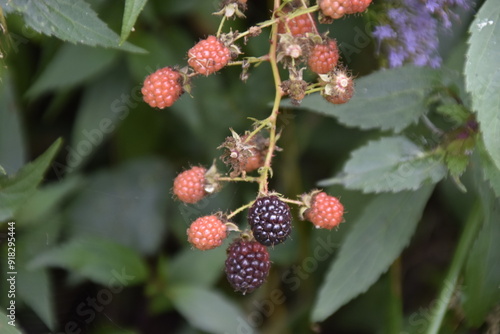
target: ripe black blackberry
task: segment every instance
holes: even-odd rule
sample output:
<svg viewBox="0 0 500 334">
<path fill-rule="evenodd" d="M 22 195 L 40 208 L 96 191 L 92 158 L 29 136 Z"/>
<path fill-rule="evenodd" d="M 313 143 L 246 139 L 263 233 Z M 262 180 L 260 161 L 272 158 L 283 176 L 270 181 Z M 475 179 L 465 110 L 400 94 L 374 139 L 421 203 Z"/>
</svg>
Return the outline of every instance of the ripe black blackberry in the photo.
<svg viewBox="0 0 500 334">
<path fill-rule="evenodd" d="M 234 241 L 227 249 L 227 258 L 225 264 L 225 271 L 229 282 L 234 289 L 245 294 L 251 292 L 263 284 L 269 273 L 270 265 L 269 254 L 266 247 L 254 240 L 240 239 Z"/>
<path fill-rule="evenodd" d="M 290 235 L 292 227 L 291 222 L 292 219 L 289 206 L 284 202 L 280 200 L 277 196 L 267 196 L 265 197 L 261 197 L 256 200 L 248 212 L 248 221 L 253 233 L 254 238 L 263 245 L 268 246 L 273 246 L 282 243 Z"/>
</svg>

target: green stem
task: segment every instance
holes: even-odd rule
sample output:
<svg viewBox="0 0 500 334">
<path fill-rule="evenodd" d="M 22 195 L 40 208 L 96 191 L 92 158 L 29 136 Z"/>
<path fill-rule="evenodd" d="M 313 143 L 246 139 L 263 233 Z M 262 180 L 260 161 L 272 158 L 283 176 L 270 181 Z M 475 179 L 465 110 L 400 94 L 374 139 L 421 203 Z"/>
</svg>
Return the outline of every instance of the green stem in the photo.
<svg viewBox="0 0 500 334">
<path fill-rule="evenodd" d="M 252 201 L 248 203 L 231 212 L 232 213 L 227 216 L 227 219 L 230 219 L 239 213 L 243 211 L 247 208 L 251 206 L 254 202 L 255 201 Z"/>
<path fill-rule="evenodd" d="M 249 134 L 247 136 L 244 141 L 244 143 L 248 143 L 251 139 L 254 136 L 259 132 L 265 127 L 269 125 L 268 124 L 265 120 L 261 122 L 260 122 L 259 126 L 258 126 Z"/>
<path fill-rule="evenodd" d="M 319 86 L 321 87 L 311 88 L 306 90 L 305 94 L 308 95 L 316 92 L 320 92 L 324 90 L 326 88 L 323 86 Z"/>
<path fill-rule="evenodd" d="M 278 22 L 278 19 L 274 18 L 273 19 L 262 22 L 256 25 L 261 29 L 272 25 Z M 237 35 L 234 41 L 238 40 L 250 34 L 251 30 L 249 29 Z"/>
<path fill-rule="evenodd" d="M 224 15 L 221 20 L 216 34 L 216 37 L 219 37 L 222 31 L 222 29 L 226 20 L 226 16 Z"/>
<path fill-rule="evenodd" d="M 247 57 L 245 60 L 246 60 L 248 64 L 257 64 L 256 66 L 265 61 L 268 61 L 269 59 L 268 55 L 263 55 L 265 56 L 257 57 Z M 228 63 L 227 66 L 239 66 L 243 65 L 244 61 L 244 60 L 239 60 L 241 61 L 233 61 Z"/>
<path fill-rule="evenodd" d="M 277 24 L 273 24 L 272 29 L 271 44 L 269 52 L 269 59 L 273 75 L 275 87 L 275 98 L 272 111 L 270 115 L 267 119 L 270 125 L 269 136 L 269 146 L 260 178 L 259 185 L 259 193 L 264 194 L 268 194 L 268 178 L 271 167 L 271 162 L 274 151 L 276 147 L 276 123 L 280 104 L 283 93 L 281 87 L 281 79 L 277 63 L 277 56 L 276 58 L 278 39 Z M 276 9 L 280 7 L 280 0 L 274 0 L 274 13 L 276 13 Z"/>
<path fill-rule="evenodd" d="M 471 212 L 467 220 L 463 231 L 458 243 L 455 254 L 438 298 L 435 308 L 433 309 L 429 327 L 426 332 L 426 334 L 437 334 L 440 328 L 457 283 L 461 271 L 478 230 L 481 225 L 481 221 L 483 217 L 482 209 L 480 203 L 476 202 L 472 208 Z"/>
<path fill-rule="evenodd" d="M 247 176 L 245 177 L 219 177 L 218 176 L 217 181 L 232 182 L 258 182 L 260 178 Z"/>
<path fill-rule="evenodd" d="M 402 306 L 401 276 L 401 261 L 398 257 L 391 266 L 389 270 L 389 281 L 390 287 L 389 298 L 388 321 L 388 333 L 393 334 L 397 334 L 401 333 L 403 315 Z"/>
<path fill-rule="evenodd" d="M 287 198 L 280 198 L 280 200 L 287 203 L 294 204 L 300 206 L 304 205 L 304 203 L 302 201 L 289 199 Z"/>
<path fill-rule="evenodd" d="M 288 18 L 291 19 L 301 15 L 313 13 L 319 9 L 319 7 L 318 5 L 314 5 L 306 8 L 296 10 L 294 13 L 290 14 L 289 14 Z"/>
</svg>

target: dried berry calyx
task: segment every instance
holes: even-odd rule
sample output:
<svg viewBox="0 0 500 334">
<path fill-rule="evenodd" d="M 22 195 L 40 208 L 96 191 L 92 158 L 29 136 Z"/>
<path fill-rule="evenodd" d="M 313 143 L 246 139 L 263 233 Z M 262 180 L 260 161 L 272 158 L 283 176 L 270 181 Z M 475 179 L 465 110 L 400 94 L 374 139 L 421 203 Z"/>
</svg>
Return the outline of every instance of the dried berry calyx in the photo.
<svg viewBox="0 0 500 334">
<path fill-rule="evenodd" d="M 266 155 L 268 151 L 269 144 L 269 140 L 258 133 L 250 137 L 248 132 L 241 136 L 237 134 L 234 130 L 231 129 L 232 136 L 226 138 L 223 144 L 218 147 L 220 149 L 225 149 L 220 159 L 232 169 L 230 176 L 235 177 L 256 170 L 264 165 Z"/>
<path fill-rule="evenodd" d="M 343 67 L 339 66 L 332 71 L 326 74 L 319 76 L 322 83 L 325 87 L 321 94 L 325 99 L 331 103 L 336 104 L 340 104 L 347 103 L 351 99 L 354 94 L 354 82 L 352 77 Z"/>
</svg>

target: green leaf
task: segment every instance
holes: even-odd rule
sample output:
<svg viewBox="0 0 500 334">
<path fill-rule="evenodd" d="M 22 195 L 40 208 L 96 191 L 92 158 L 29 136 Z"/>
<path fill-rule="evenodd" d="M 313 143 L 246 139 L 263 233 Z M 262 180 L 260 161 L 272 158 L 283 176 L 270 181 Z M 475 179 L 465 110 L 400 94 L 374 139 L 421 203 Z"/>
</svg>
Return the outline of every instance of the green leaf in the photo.
<svg viewBox="0 0 500 334">
<path fill-rule="evenodd" d="M 147 1 L 148 0 L 126 0 L 125 4 L 121 34 L 120 43 L 123 43 L 128 37 L 133 28 L 138 16 L 142 10 Z"/>
<path fill-rule="evenodd" d="M 107 286 L 126 286 L 136 284 L 145 280 L 148 275 L 148 270 L 146 265 L 136 252 L 126 247 L 108 240 L 92 237 L 84 237 L 75 239 L 43 253 L 33 259 L 28 265 L 29 270 L 51 266 L 63 268 L 76 273 L 97 283 Z"/>
<path fill-rule="evenodd" d="M 43 269 L 30 270 L 24 267 L 18 266 L 18 272 L 16 284 L 19 298 L 22 299 L 25 304 L 29 305 L 45 324 L 51 329 L 55 329 L 56 322 L 53 301 L 53 290 L 51 287 L 51 283 L 48 271 L 49 270 Z"/>
<path fill-rule="evenodd" d="M 65 178 L 58 182 L 51 183 L 41 188 L 39 188 L 37 192 L 26 201 L 25 206 L 29 208 L 29 211 L 21 207 L 21 208 L 15 212 L 16 222 L 20 226 L 37 223 L 42 224 L 53 215 L 55 210 L 57 210 L 59 205 L 83 183 L 83 178 L 79 176 Z"/>
<path fill-rule="evenodd" d="M 94 154 L 100 145 L 104 143 L 108 136 L 114 132 L 121 122 L 129 114 L 130 106 L 137 105 L 137 99 L 132 96 L 131 86 L 127 76 L 122 69 L 117 68 L 110 73 L 105 73 L 96 83 L 92 83 L 84 92 L 72 132 L 71 145 L 71 151 L 69 151 L 67 159 L 68 167 L 67 172 L 73 172 L 82 168 L 85 164 Z"/>
<path fill-rule="evenodd" d="M 19 302 L 33 310 L 38 316 L 50 329 L 54 330 L 56 326 L 56 317 L 53 293 L 54 292 L 48 269 L 44 268 L 31 269 L 27 267 L 27 263 L 33 258 L 39 254 L 51 248 L 54 243 L 59 240 L 64 222 L 64 219 L 60 213 L 54 212 L 49 218 L 45 217 L 43 224 L 34 225 L 24 229 L 16 220 L 16 227 L 22 228 L 22 236 L 16 239 L 16 263 L 17 275 L 16 284 L 18 293 L 16 297 Z"/>
<path fill-rule="evenodd" d="M 366 291 L 392 263 L 409 243 L 419 221 L 428 199 L 434 187 L 426 186 L 414 192 L 401 192 L 397 194 L 383 194 L 376 197 L 365 209 L 362 215 L 356 221 L 346 237 L 319 290 L 312 312 L 312 321 L 323 321 L 345 304 L 358 295 Z"/>
<path fill-rule="evenodd" d="M 142 53 L 146 51 L 129 43 L 121 45 L 119 36 L 106 25 L 103 21 L 99 19 L 96 12 L 91 8 L 89 4 L 82 0 L 67 1 L 63 0 L 45 0 L 41 1 L 23 0 L 10 0 L 4 5 L 4 9 L 8 12 L 16 11 L 23 15 L 26 25 L 38 32 L 50 36 L 54 36 L 68 42 L 84 44 L 91 46 L 98 46 L 120 49 L 131 52 Z"/>
<path fill-rule="evenodd" d="M 476 136 L 468 134 L 463 138 L 465 134 L 463 128 L 459 128 L 456 132 L 457 134 L 452 136 L 456 137 L 446 145 L 445 150 L 446 154 L 445 157 L 445 161 L 448 168 L 451 176 L 457 180 L 465 171 L 469 163 L 471 153 L 473 152 L 476 142 Z"/>
<path fill-rule="evenodd" d="M 482 141 L 478 139 L 477 145 L 477 149 L 478 155 L 477 160 L 480 160 L 481 166 L 483 170 L 483 180 L 489 181 L 488 182 L 497 197 L 500 197 L 500 169 L 495 165 L 490 156 L 486 150 Z"/>
<path fill-rule="evenodd" d="M 28 198 L 33 195 L 42 179 L 52 160 L 61 146 L 62 140 L 58 139 L 40 156 L 34 161 L 26 165 L 22 168 L 13 176 L 0 175 L 0 222 L 10 219 L 14 217 L 14 213 L 20 209 Z"/>
<path fill-rule="evenodd" d="M 189 322 L 192 326 L 205 332 L 217 334 L 222 333 L 244 333 L 252 334 L 254 331 L 246 321 L 237 304 L 229 300 L 217 291 L 195 286 L 184 286 L 170 286 L 167 293 L 171 298 L 177 309 Z"/>
<path fill-rule="evenodd" d="M 486 148 L 497 168 L 500 168 L 500 117 L 498 111 L 500 107 L 500 72 L 494 66 L 500 57 L 500 7 L 496 0 L 486 0 L 480 9 L 470 27 L 469 49 L 467 53 L 467 60 L 465 68 L 466 83 L 466 87 L 472 96 L 472 106 L 477 115 Z"/>
<path fill-rule="evenodd" d="M 5 312 L 6 311 L 2 309 L 2 311 L 0 311 L 0 332 L 3 334 L 22 334 L 22 332 L 17 329 L 18 328 L 8 323 L 13 320 L 9 318 L 8 318 Z M 17 326 L 19 326 L 19 323 L 17 317 L 13 323 Z"/>
<path fill-rule="evenodd" d="M 14 88 L 10 75 L 4 75 L 0 77 L 0 163 L 6 172 L 10 174 L 13 173 L 23 166 L 26 160 L 25 138 L 21 120 L 21 113 L 15 100 Z"/>
<path fill-rule="evenodd" d="M 353 97 L 348 103 L 340 105 L 334 105 L 326 101 L 318 94 L 310 95 L 303 100 L 300 107 L 329 116 L 336 117 L 339 122 L 347 126 L 369 129 L 393 130 L 399 132 L 416 121 L 427 112 L 426 102 L 428 93 L 438 83 L 439 72 L 433 69 L 409 67 L 402 67 L 394 69 L 379 71 L 355 80 L 355 93 Z M 289 107 L 295 107 L 288 101 L 283 104 Z"/>
<path fill-rule="evenodd" d="M 61 47 L 47 66 L 28 91 L 27 95 L 31 97 L 35 97 L 47 91 L 58 89 L 66 89 L 81 83 L 93 77 L 107 68 L 116 60 L 118 53 L 113 50 L 108 50 L 79 45 L 66 44 Z"/>
<path fill-rule="evenodd" d="M 471 115 L 466 107 L 460 104 L 451 103 L 449 104 L 444 104 L 437 107 L 436 110 L 437 112 L 453 121 L 458 125 L 465 123 L 469 119 Z"/>
<path fill-rule="evenodd" d="M 168 263 L 166 267 L 168 280 L 172 283 L 193 285 L 198 286 L 211 286 L 222 274 L 226 257 L 226 251 L 229 241 L 228 239 L 223 246 L 222 244 L 221 246 L 208 252 L 203 252 L 189 248 L 179 254 Z M 190 265 L 186 267 L 186 263 L 190 263 Z"/>
<path fill-rule="evenodd" d="M 113 169 L 102 171 L 95 174 L 90 178 L 84 192 L 80 192 L 79 195 L 68 209 L 69 231 L 73 236 L 97 236 L 110 239 L 145 254 L 154 254 L 162 242 L 169 221 L 166 210 L 166 205 L 170 196 L 168 183 L 174 178 L 169 168 L 162 160 L 155 158 L 143 158 L 130 161 Z"/>
<path fill-rule="evenodd" d="M 442 162 L 441 156 L 431 152 L 425 152 L 405 137 L 398 136 L 396 137 L 386 137 L 376 141 L 372 141 L 351 153 L 351 158 L 345 165 L 342 172 L 334 178 L 320 181 L 319 186 L 328 186 L 334 184 L 343 184 L 346 188 L 361 190 L 365 192 L 397 192 L 403 190 L 416 190 L 424 184 L 439 182 L 446 174 L 446 169 Z"/>
<path fill-rule="evenodd" d="M 493 306 L 500 302 L 500 243 L 497 241 L 500 240 L 500 201 L 491 191 L 489 187 L 483 182 L 476 182 L 480 188 L 480 196 L 484 214 L 484 221 L 482 229 L 479 233 L 471 250 L 465 267 L 464 284 L 464 295 L 463 308 L 467 319 L 470 324 L 475 327 L 479 327 L 484 321 Z"/>
<path fill-rule="evenodd" d="M 446 155 L 445 161 L 448 168 L 452 177 L 456 177 L 457 178 L 461 176 L 466 169 L 468 165 L 469 161 L 469 157 L 465 155 Z"/>
</svg>

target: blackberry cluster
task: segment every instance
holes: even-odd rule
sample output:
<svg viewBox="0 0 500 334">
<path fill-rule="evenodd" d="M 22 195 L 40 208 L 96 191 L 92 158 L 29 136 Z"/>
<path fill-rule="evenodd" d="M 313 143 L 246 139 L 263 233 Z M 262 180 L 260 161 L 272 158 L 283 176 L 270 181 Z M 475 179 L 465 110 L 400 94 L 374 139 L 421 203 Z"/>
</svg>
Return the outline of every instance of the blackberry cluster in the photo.
<svg viewBox="0 0 500 334">
<path fill-rule="evenodd" d="M 235 290 L 245 294 L 253 291 L 264 283 L 271 269 L 268 248 L 285 242 L 292 232 L 292 217 L 289 205 L 298 205 L 300 220 L 308 220 L 317 228 L 333 229 L 343 221 L 343 207 L 338 199 L 319 190 L 300 195 L 298 199 L 291 199 L 269 190 L 269 179 L 273 175 L 272 160 L 276 153 L 282 150 L 277 144 L 281 134 L 277 131 L 277 112 L 284 96 L 288 96 L 292 103 L 297 104 L 309 93 L 319 92 L 326 101 L 336 104 L 346 103 L 353 96 L 354 90 L 353 78 L 340 62 L 339 47 L 336 40 L 318 32 L 313 12 L 317 12 L 320 24 L 345 14 L 364 11 L 372 0 L 317 0 L 318 6 L 311 6 L 304 0 L 289 0 L 276 2 L 270 20 L 254 26 L 243 32 L 230 30 L 224 33 L 224 25 L 228 18 L 244 17 L 243 11 L 247 8 L 246 0 L 222 0 L 216 15 L 222 16 L 217 32 L 196 43 L 187 53 L 187 66 L 165 67 L 146 77 L 142 91 L 144 100 L 153 107 L 160 108 L 170 107 L 185 92 L 191 94 L 192 80 L 196 77 L 213 74 L 227 66 L 241 66 L 241 80 L 246 82 L 250 68 L 268 60 L 275 69 L 278 64 L 289 74 L 285 81 L 280 71 L 273 71 L 276 94 L 271 116 L 262 120 L 255 119 L 251 128 L 239 134 L 230 128 L 231 134 L 216 148 L 223 150 L 219 160 L 227 166 L 226 171 L 219 171 L 216 160 L 211 167 L 194 166 L 178 174 L 175 178 L 173 186 L 173 196 L 186 205 L 198 203 L 221 189 L 225 182 L 251 182 L 259 185 L 256 199 L 232 211 L 212 213 L 195 219 L 186 231 L 188 241 L 196 250 L 207 251 L 220 246 L 233 230 L 240 234 L 228 247 L 225 268 L 228 281 Z M 261 56 L 239 57 L 243 53 L 238 44 L 246 44 L 249 38 L 258 36 L 266 28 L 272 28 L 269 52 Z M 247 208 L 247 228 L 241 229 L 231 220 Z M 316 83 L 304 81 L 303 73 L 306 69 L 316 74 Z"/>
<path fill-rule="evenodd" d="M 278 198 L 277 196 L 268 196 L 264 197 L 261 197 L 256 200 L 248 212 L 248 221 L 253 233 L 254 238 L 263 245 L 268 246 L 273 246 L 284 242 L 291 232 L 292 227 L 291 223 L 292 219 L 289 206 Z"/>
</svg>

